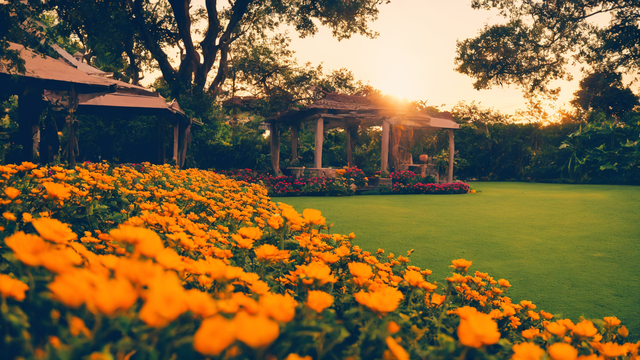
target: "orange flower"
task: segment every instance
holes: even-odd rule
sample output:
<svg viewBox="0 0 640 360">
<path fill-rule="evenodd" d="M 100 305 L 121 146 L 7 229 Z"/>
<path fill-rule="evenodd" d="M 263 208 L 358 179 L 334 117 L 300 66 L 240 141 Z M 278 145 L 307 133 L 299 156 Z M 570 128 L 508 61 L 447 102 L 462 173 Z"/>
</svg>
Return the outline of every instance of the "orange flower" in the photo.
<svg viewBox="0 0 640 360">
<path fill-rule="evenodd" d="M 354 281 L 356 281 L 358 285 L 362 286 L 374 275 L 372 269 L 368 264 L 364 263 L 359 263 L 353 262 L 348 264 L 351 275 L 355 278 Z"/>
<path fill-rule="evenodd" d="M 604 317 L 605 325 L 605 327 L 609 328 L 613 328 L 621 324 L 621 321 L 616 317 Z"/>
<path fill-rule="evenodd" d="M 305 265 L 296 265 L 297 269 L 296 272 L 304 282 L 306 277 L 311 283 L 315 280 L 319 281 L 320 285 L 323 285 L 327 283 L 334 283 L 338 280 L 331 273 L 331 268 L 325 264 L 319 261 L 315 261 Z"/>
<path fill-rule="evenodd" d="M 567 329 L 564 325 L 560 324 L 557 322 L 553 322 L 546 325 L 546 329 L 549 333 L 559 337 L 563 337 L 567 330 Z"/>
<path fill-rule="evenodd" d="M 41 264 L 41 259 L 40 255 L 48 251 L 51 245 L 47 243 L 40 237 L 32 234 L 26 234 L 20 231 L 4 239 L 6 244 L 14 253 L 15 257 L 25 264 L 31 266 L 37 266 Z"/>
<path fill-rule="evenodd" d="M 596 349 L 597 349 L 600 354 L 607 358 L 616 358 L 621 356 L 625 356 L 628 352 L 627 347 L 612 342 L 602 343 L 596 342 L 592 342 L 591 345 Z"/>
<path fill-rule="evenodd" d="M 592 322 L 587 320 L 584 320 L 575 325 L 576 326 L 572 329 L 572 333 L 575 335 L 586 338 L 594 337 L 598 332 L 597 327 L 596 329 Z"/>
<path fill-rule="evenodd" d="M 185 297 L 188 309 L 193 313 L 205 318 L 209 317 L 217 313 L 216 303 L 208 293 L 204 293 L 197 289 L 191 289 L 187 291 L 187 296 Z"/>
<path fill-rule="evenodd" d="M 404 276 L 403 277 L 411 286 L 416 287 L 421 287 L 422 284 L 426 282 L 426 281 L 420 273 L 421 272 L 411 270 L 407 270 Z"/>
<path fill-rule="evenodd" d="M 302 357 L 297 354 L 293 353 L 291 353 L 284 359 L 287 360 L 313 360 L 311 356 L 306 356 Z"/>
<path fill-rule="evenodd" d="M 14 279 L 8 275 L 4 274 L 0 274 L 0 295 L 4 298 L 10 297 L 18 301 L 23 301 L 25 298 L 25 293 L 30 287 L 24 283 L 20 280 Z"/>
<path fill-rule="evenodd" d="M 164 245 L 160 237 L 152 230 L 144 228 L 121 224 L 118 228 L 110 231 L 109 235 L 116 241 L 123 243 L 131 244 L 135 246 L 136 250 L 146 257 L 153 258 L 160 254 L 164 249 Z"/>
<path fill-rule="evenodd" d="M 215 316 L 204 320 L 194 335 L 194 349 L 203 355 L 214 356 L 218 355 L 232 344 L 236 339 L 236 325 L 234 321 L 228 320 L 222 316 L 217 315 Z"/>
<path fill-rule="evenodd" d="M 545 351 L 535 344 L 530 342 L 522 342 L 524 343 L 515 344 L 512 348 L 514 353 L 511 359 L 514 360 L 540 360 L 545 355 Z"/>
<path fill-rule="evenodd" d="M 17 219 L 15 215 L 13 213 L 9 212 L 4 212 L 3 215 L 4 218 L 9 221 L 16 221 Z"/>
<path fill-rule="evenodd" d="M 478 312 L 467 314 L 466 319 L 462 318 L 457 330 L 458 337 L 461 344 L 470 347 L 478 348 L 484 345 L 491 345 L 497 343 L 500 338 L 500 333 L 497 324 L 489 315 Z"/>
<path fill-rule="evenodd" d="M 546 319 L 549 320 L 553 318 L 553 314 L 547 312 L 543 310 L 540 310 L 540 315 Z"/>
<path fill-rule="evenodd" d="M 9 198 L 13 200 L 14 199 L 21 194 L 21 191 L 13 187 L 8 187 L 4 189 L 4 192 Z"/>
<path fill-rule="evenodd" d="M 272 215 L 267 221 L 268 225 L 272 227 L 272 228 L 276 230 L 282 227 L 282 226 L 284 222 L 283 218 L 279 215 Z"/>
<path fill-rule="evenodd" d="M 239 248 L 247 249 L 251 249 L 255 241 L 252 239 L 243 237 L 240 235 L 236 234 L 232 234 L 231 236 L 233 240 L 235 240 Z"/>
<path fill-rule="evenodd" d="M 623 324 L 618 330 L 618 334 L 624 338 L 626 338 L 629 334 L 629 332 L 627 328 Z"/>
<path fill-rule="evenodd" d="M 527 339 L 532 339 L 535 337 L 541 336 L 540 331 L 539 329 L 531 328 L 523 331 L 522 332 L 522 336 Z"/>
<path fill-rule="evenodd" d="M 498 284 L 502 287 L 504 288 L 508 288 L 511 287 L 511 286 L 508 280 L 503 279 L 499 279 L 501 280 L 498 280 Z"/>
<path fill-rule="evenodd" d="M 437 307 L 438 306 L 440 306 L 445 301 L 446 297 L 446 295 L 441 295 L 434 293 L 431 296 L 430 304 L 431 304 Z"/>
<path fill-rule="evenodd" d="M 187 294 L 182 286 L 176 273 L 172 272 L 167 272 L 153 280 L 148 291 L 146 300 L 139 313 L 139 317 L 149 326 L 154 327 L 164 327 L 183 313 L 187 311 L 188 307 L 186 298 Z"/>
<path fill-rule="evenodd" d="M 317 210 L 313 209 L 305 209 L 302 214 L 307 223 L 309 223 L 315 225 L 322 225 L 326 223 L 326 219 L 325 218 L 321 216 L 321 212 Z"/>
<path fill-rule="evenodd" d="M 452 260 L 452 264 L 450 267 L 455 269 L 456 270 L 460 270 L 466 272 L 468 268 L 472 265 L 472 261 L 468 261 L 464 259 L 458 259 L 456 260 Z"/>
<path fill-rule="evenodd" d="M 265 293 L 260 299 L 260 305 L 266 315 L 277 321 L 286 323 L 292 321 L 295 315 L 295 310 L 298 304 L 292 296 L 288 294 L 283 295 L 271 293 Z"/>
<path fill-rule="evenodd" d="M 67 306 L 73 308 L 77 308 L 86 302 L 88 296 L 93 293 L 93 289 L 87 277 L 80 272 L 71 272 L 58 275 L 48 286 L 49 290 L 54 294 L 57 299 Z"/>
<path fill-rule="evenodd" d="M 315 290 L 311 290 L 308 294 L 306 305 L 318 313 L 320 313 L 325 309 L 329 307 L 333 304 L 334 300 L 333 296 L 323 291 Z"/>
<path fill-rule="evenodd" d="M 59 183 L 48 182 L 43 184 L 49 196 L 54 199 L 58 199 L 62 200 L 66 199 L 70 197 L 70 189 L 66 187 L 63 184 Z"/>
<path fill-rule="evenodd" d="M 83 319 L 74 316 L 70 319 L 69 324 L 69 328 L 70 332 L 73 336 L 77 336 L 81 333 L 85 335 L 87 338 L 91 339 L 92 335 L 88 328 L 86 326 L 83 320 Z"/>
<path fill-rule="evenodd" d="M 368 307 L 375 312 L 382 314 L 385 314 L 396 310 L 401 300 L 404 300 L 404 295 L 396 289 L 391 287 L 384 287 L 380 290 L 367 293 L 362 290 L 354 295 L 357 302 Z"/>
<path fill-rule="evenodd" d="M 276 262 L 276 261 L 288 259 L 290 255 L 289 251 L 283 250 L 279 250 L 276 246 L 268 244 L 264 244 L 254 250 L 256 256 L 259 261 L 272 262 Z"/>
<path fill-rule="evenodd" d="M 263 234 L 262 230 L 256 227 L 244 227 L 239 229 L 237 233 L 241 236 L 246 239 L 257 240 L 261 238 Z"/>
<path fill-rule="evenodd" d="M 243 311 L 242 311 L 237 314 L 233 320 L 236 327 L 236 338 L 252 348 L 261 348 L 267 346 L 277 339 L 279 335 L 279 328 L 278 324 L 267 317 L 259 314 L 255 316 L 250 315 Z"/>
<path fill-rule="evenodd" d="M 575 360 L 578 355 L 578 350 L 572 346 L 568 344 L 564 343 L 555 343 L 548 348 L 548 352 L 550 356 L 553 360 Z"/>
<path fill-rule="evenodd" d="M 407 351 L 400 345 L 390 336 L 389 335 L 386 339 L 386 341 L 387 345 L 397 360 L 409 360 L 410 357 Z"/>
<path fill-rule="evenodd" d="M 394 321 L 389 321 L 387 325 L 387 331 L 391 334 L 396 334 L 401 329 L 399 325 Z"/>
<path fill-rule="evenodd" d="M 539 314 L 531 310 L 527 311 L 526 315 L 533 320 L 539 320 L 540 318 Z"/>
<path fill-rule="evenodd" d="M 57 243 L 66 243 L 73 240 L 75 240 L 79 237 L 69 228 L 69 225 L 63 223 L 56 219 L 48 218 L 43 217 L 38 219 L 31 222 L 42 238 Z"/>
</svg>

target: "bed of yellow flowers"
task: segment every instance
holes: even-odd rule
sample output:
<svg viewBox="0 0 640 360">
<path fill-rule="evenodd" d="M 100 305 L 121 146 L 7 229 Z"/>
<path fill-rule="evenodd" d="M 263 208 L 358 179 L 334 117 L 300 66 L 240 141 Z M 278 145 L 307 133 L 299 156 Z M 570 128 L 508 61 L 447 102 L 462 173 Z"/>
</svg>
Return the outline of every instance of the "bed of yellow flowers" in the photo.
<svg viewBox="0 0 640 360">
<path fill-rule="evenodd" d="M 351 242 L 355 235 L 334 234 L 319 211 L 307 209 L 300 214 L 289 205 L 272 203 L 261 186 L 231 180 L 211 172 L 145 164 L 136 167 L 87 164 L 68 171 L 60 167 L 39 168 L 29 162 L 16 166 L 0 166 L 0 231 L 0 357 L 4 359 L 330 359 L 592 359 L 638 359 L 638 343 L 627 342 L 628 332 L 616 317 L 571 322 L 539 309 L 530 301 L 515 301 L 508 297 L 509 282 L 469 269 L 473 262 L 462 259 L 452 260 L 452 276 L 439 283 L 430 278 L 431 271 L 410 265 L 408 256 L 364 251 Z"/>
</svg>

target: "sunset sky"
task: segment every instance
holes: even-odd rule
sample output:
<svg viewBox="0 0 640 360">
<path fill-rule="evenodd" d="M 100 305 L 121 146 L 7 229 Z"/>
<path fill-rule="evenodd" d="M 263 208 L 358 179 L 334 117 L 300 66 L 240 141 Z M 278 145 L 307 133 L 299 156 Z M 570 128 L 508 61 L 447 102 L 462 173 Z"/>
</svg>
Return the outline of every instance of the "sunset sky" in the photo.
<svg viewBox="0 0 640 360">
<path fill-rule="evenodd" d="M 411 100 L 426 100 L 431 105 L 445 104 L 443 109 L 448 110 L 461 100 L 479 102 L 485 107 L 491 107 L 510 114 L 525 106 L 521 91 L 515 88 L 497 88 L 479 91 L 473 89 L 471 78 L 454 71 L 454 60 L 457 41 L 476 36 L 485 23 L 496 23 L 503 20 L 493 12 L 474 10 L 470 7 L 471 0 L 398 0 L 380 6 L 379 20 L 371 24 L 371 28 L 379 32 L 380 36 L 373 40 L 358 35 L 340 42 L 332 38 L 330 30 L 322 27 L 316 37 L 300 39 L 295 33 L 291 33 L 293 39 L 292 46 L 299 61 L 316 64 L 323 62 L 326 69 L 348 68 L 357 78 L 388 94 Z M 580 73 L 577 69 L 574 73 L 575 80 L 571 82 L 561 81 L 554 83 L 555 87 L 561 87 L 562 91 L 556 107 L 570 108 L 569 102 L 578 86 Z"/>
</svg>

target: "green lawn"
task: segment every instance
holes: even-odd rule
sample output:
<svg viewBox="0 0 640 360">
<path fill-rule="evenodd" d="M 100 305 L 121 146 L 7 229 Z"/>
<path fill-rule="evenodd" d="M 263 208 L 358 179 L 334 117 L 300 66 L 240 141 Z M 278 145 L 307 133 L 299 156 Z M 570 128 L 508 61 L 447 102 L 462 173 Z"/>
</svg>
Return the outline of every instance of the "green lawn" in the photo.
<svg viewBox="0 0 640 360">
<path fill-rule="evenodd" d="M 474 261 L 470 271 L 488 272 L 492 277 L 508 279 L 513 286 L 508 293 L 514 301 L 531 300 L 541 309 L 576 320 L 582 315 L 592 318 L 617 315 L 630 330 L 630 337 L 637 339 L 640 331 L 640 187 L 624 186 L 515 183 L 472 183 L 470 187 L 482 192 L 465 195 L 416 195 L 274 198 L 293 206 L 300 212 L 306 208 L 320 209 L 330 224 L 334 223 L 333 232 L 347 234 L 353 231 L 357 236 L 354 243 L 371 252 L 379 248 L 405 256 L 407 250 L 416 249 L 411 258 L 414 265 L 434 270 L 429 279 L 441 282 L 449 273 L 448 265 L 452 259 L 463 258 Z"/>
</svg>

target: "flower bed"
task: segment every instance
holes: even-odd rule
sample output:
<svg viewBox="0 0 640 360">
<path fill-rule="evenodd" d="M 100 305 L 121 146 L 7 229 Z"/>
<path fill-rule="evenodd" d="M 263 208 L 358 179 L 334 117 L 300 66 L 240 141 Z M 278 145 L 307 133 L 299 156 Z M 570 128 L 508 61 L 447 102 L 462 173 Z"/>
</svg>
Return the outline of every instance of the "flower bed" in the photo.
<svg viewBox="0 0 640 360">
<path fill-rule="evenodd" d="M 469 185 L 461 182 L 449 183 L 439 184 L 431 183 L 423 184 L 425 183 L 407 184 L 399 183 L 393 184 L 391 188 L 385 191 L 388 193 L 397 194 L 465 194 L 469 192 Z"/>
<path fill-rule="evenodd" d="M 406 256 L 365 251 L 351 242 L 355 235 L 333 234 L 319 211 L 306 209 L 301 214 L 288 205 L 271 203 L 263 187 L 233 180 L 212 172 L 148 165 L 138 169 L 95 164 L 68 170 L 57 167 L 38 169 L 30 163 L 19 166 L 0 166 L 1 179 L 0 292 L 0 346 L 3 358 L 138 359 L 162 358 L 199 359 L 207 358 L 313 359 L 504 358 L 539 359 L 547 355 L 554 359 L 573 359 L 591 354 L 609 358 L 637 355 L 639 343 L 627 343 L 628 330 L 614 317 L 575 323 L 538 309 L 530 300 L 518 302 L 507 296 L 511 283 L 477 271 L 470 273 L 471 261 L 460 259 L 452 261 L 453 274 L 442 282 L 433 281 L 430 270 L 410 265 L 411 249 Z"/>
</svg>

